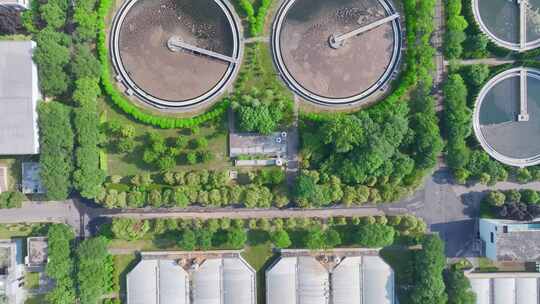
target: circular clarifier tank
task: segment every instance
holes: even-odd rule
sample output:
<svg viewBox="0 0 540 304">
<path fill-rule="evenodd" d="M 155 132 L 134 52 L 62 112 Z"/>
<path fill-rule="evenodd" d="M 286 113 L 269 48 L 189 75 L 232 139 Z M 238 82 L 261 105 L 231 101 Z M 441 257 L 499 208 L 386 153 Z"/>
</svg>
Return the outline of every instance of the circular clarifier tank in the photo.
<svg viewBox="0 0 540 304">
<path fill-rule="evenodd" d="M 112 61 L 119 79 L 126 88 L 126 93 L 135 97 L 139 100 L 158 108 L 172 109 L 189 107 L 214 100 L 224 92 L 233 80 L 239 67 L 242 53 L 242 48 L 238 18 L 235 14 L 230 3 L 224 0 L 127 0 L 119 9 L 113 22 L 110 41 Z"/>
<path fill-rule="evenodd" d="M 473 0 L 473 10 L 475 18 L 481 29 L 493 42 L 502 47 L 517 51 L 525 51 L 536 48 L 540 46 L 540 0 Z"/>
<path fill-rule="evenodd" d="M 283 3 L 279 10 L 273 25 L 272 49 L 275 62 L 283 79 L 292 90 L 303 98 L 316 103 L 328 105 L 354 104 L 364 100 L 371 95 L 383 89 L 394 75 L 398 65 L 401 47 L 400 17 L 388 0 L 288 0 Z"/>
<path fill-rule="evenodd" d="M 501 73 L 492 78 L 482 89 L 477 99 L 474 112 L 474 118 L 473 122 L 475 134 L 484 149 L 494 158 L 508 165 L 522 167 L 539 164 L 540 160 L 540 71 L 527 68 L 515 68 Z"/>
</svg>

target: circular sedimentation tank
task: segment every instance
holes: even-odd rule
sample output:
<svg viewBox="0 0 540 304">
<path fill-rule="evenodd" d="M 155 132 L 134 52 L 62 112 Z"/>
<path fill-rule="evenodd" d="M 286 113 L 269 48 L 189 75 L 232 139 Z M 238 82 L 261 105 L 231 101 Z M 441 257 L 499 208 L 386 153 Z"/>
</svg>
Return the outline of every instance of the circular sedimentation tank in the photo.
<svg viewBox="0 0 540 304">
<path fill-rule="evenodd" d="M 128 0 L 121 5 L 114 18 L 110 38 L 111 56 L 117 79 L 126 89 L 126 94 L 134 96 L 138 100 L 160 109 L 185 109 L 215 100 L 225 91 L 234 79 L 238 71 L 242 54 L 241 32 L 239 19 L 230 3 L 225 0 Z"/>
<path fill-rule="evenodd" d="M 287 0 L 280 6 L 272 27 L 272 50 L 274 61 L 284 81 L 295 93 L 307 100 L 324 105 L 345 105 L 356 104 L 369 100 L 371 96 L 386 89 L 390 80 L 396 75 L 401 51 L 401 31 L 400 18 L 391 3 L 386 0 Z"/>
<path fill-rule="evenodd" d="M 474 16 L 482 31 L 497 45 L 508 49 L 521 52 L 540 47 L 540 0 L 472 0 Z"/>
<path fill-rule="evenodd" d="M 490 79 L 480 92 L 476 101 L 473 117 L 473 126 L 476 137 L 486 152 L 499 161 L 508 165 L 520 167 L 535 165 L 540 163 L 540 71 L 528 68 L 515 68 L 503 72 Z"/>
</svg>

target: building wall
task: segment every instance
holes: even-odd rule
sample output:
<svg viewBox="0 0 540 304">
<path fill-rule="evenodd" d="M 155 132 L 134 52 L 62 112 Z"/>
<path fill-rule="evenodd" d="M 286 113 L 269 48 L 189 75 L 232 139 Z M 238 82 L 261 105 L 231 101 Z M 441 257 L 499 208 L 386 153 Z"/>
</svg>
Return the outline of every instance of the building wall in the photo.
<svg viewBox="0 0 540 304">
<path fill-rule="evenodd" d="M 496 248 L 497 244 L 497 222 L 491 220 L 485 219 L 479 219 L 479 227 L 480 237 L 483 241 L 485 248 L 485 256 L 493 261 L 497 260 Z M 492 240 L 492 234 L 493 236 L 493 243 Z"/>
</svg>

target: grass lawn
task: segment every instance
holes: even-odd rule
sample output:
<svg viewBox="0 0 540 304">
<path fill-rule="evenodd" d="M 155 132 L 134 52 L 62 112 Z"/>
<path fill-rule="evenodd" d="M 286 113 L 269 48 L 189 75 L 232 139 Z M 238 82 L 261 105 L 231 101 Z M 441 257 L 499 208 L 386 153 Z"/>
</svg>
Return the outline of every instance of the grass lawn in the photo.
<svg viewBox="0 0 540 304">
<path fill-rule="evenodd" d="M 0 224 L 0 239 L 7 239 L 15 237 L 27 237 L 31 235 L 36 230 L 44 226 L 41 224 Z"/>
<path fill-rule="evenodd" d="M 261 304 L 265 304 L 265 271 L 277 257 L 273 252 L 271 243 L 266 232 L 256 231 L 250 231 L 248 235 L 248 244 L 241 256 L 257 271 L 257 303 Z"/>
<path fill-rule="evenodd" d="M 126 294 L 126 278 L 127 274 L 131 271 L 138 261 L 138 260 L 135 254 L 129 254 L 125 255 L 114 255 L 114 268 L 115 270 L 114 275 L 115 285 L 117 290 L 114 291 L 118 293 L 118 296 L 122 296 Z"/>
<path fill-rule="evenodd" d="M 26 272 L 25 275 L 25 287 L 28 289 L 35 289 L 39 288 L 39 273 L 35 272 Z"/>
<path fill-rule="evenodd" d="M 286 88 L 285 84 L 282 82 L 274 65 L 270 47 L 270 45 L 265 43 L 258 43 L 247 46 L 244 66 L 241 72 L 248 75 L 242 87 L 247 88 L 256 87 L 260 89 L 271 88 L 277 89 L 283 95 L 291 98 L 292 101 L 293 96 L 292 92 Z"/>
<path fill-rule="evenodd" d="M 108 162 L 108 174 L 113 175 L 126 176 L 138 174 L 144 172 L 155 173 L 159 171 L 157 168 L 147 165 L 143 160 L 145 134 L 150 131 L 156 131 L 164 137 L 171 140 L 175 140 L 179 136 L 183 136 L 191 140 L 195 138 L 204 136 L 208 141 L 208 149 L 214 155 L 214 159 L 204 164 L 188 165 L 184 164 L 180 156 L 176 170 L 190 170 L 211 169 L 216 170 L 231 167 L 232 163 L 228 157 L 228 134 L 227 121 L 225 116 L 221 121 L 214 122 L 210 122 L 200 126 L 200 130 L 196 135 L 191 135 L 188 130 L 180 129 L 160 129 L 137 122 L 110 106 L 106 101 L 100 100 L 100 110 L 102 117 L 106 117 L 105 121 L 117 120 L 123 125 L 131 125 L 135 127 L 135 137 L 137 145 L 133 153 L 128 154 L 116 153 L 110 148 L 106 149 Z M 187 148 L 184 152 L 191 151 Z"/>
<path fill-rule="evenodd" d="M 25 304 L 41 304 L 46 303 L 45 300 L 45 295 L 37 295 L 30 298 L 26 299 Z"/>
<path fill-rule="evenodd" d="M 476 268 L 475 269 L 476 272 L 495 272 L 499 270 L 496 266 L 490 259 L 481 257 L 482 258 L 478 258 L 478 262 L 479 266 Z"/>
</svg>

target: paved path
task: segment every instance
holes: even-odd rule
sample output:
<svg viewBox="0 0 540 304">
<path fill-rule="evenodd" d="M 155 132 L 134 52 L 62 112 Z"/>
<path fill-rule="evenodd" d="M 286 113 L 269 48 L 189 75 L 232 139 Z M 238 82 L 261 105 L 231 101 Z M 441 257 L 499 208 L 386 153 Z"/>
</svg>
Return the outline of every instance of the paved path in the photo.
<svg viewBox="0 0 540 304">
<path fill-rule="evenodd" d="M 468 65 L 485 64 L 491 66 L 495 66 L 505 64 L 513 63 L 516 61 L 512 60 L 505 59 L 499 58 L 485 58 L 481 59 L 472 59 L 460 60 L 452 61 L 460 65 Z M 443 65 L 447 66 L 450 65 L 450 61 L 445 60 Z"/>
<path fill-rule="evenodd" d="M 262 36 L 258 37 L 251 37 L 244 40 L 245 45 L 246 44 L 255 43 L 261 42 L 262 43 L 269 43 L 270 41 L 270 37 L 266 36 Z"/>
<path fill-rule="evenodd" d="M 435 61 L 436 67 L 432 93 L 436 99 L 436 111 L 439 112 L 443 111 L 443 97 L 442 90 L 443 84 L 445 77 L 445 69 L 443 53 L 444 29 L 444 20 L 445 22 L 442 0 L 438 0 L 435 9 L 435 15 L 434 17 L 436 25 L 436 28 L 433 34 L 432 43 L 436 51 L 435 56 Z"/>
</svg>

